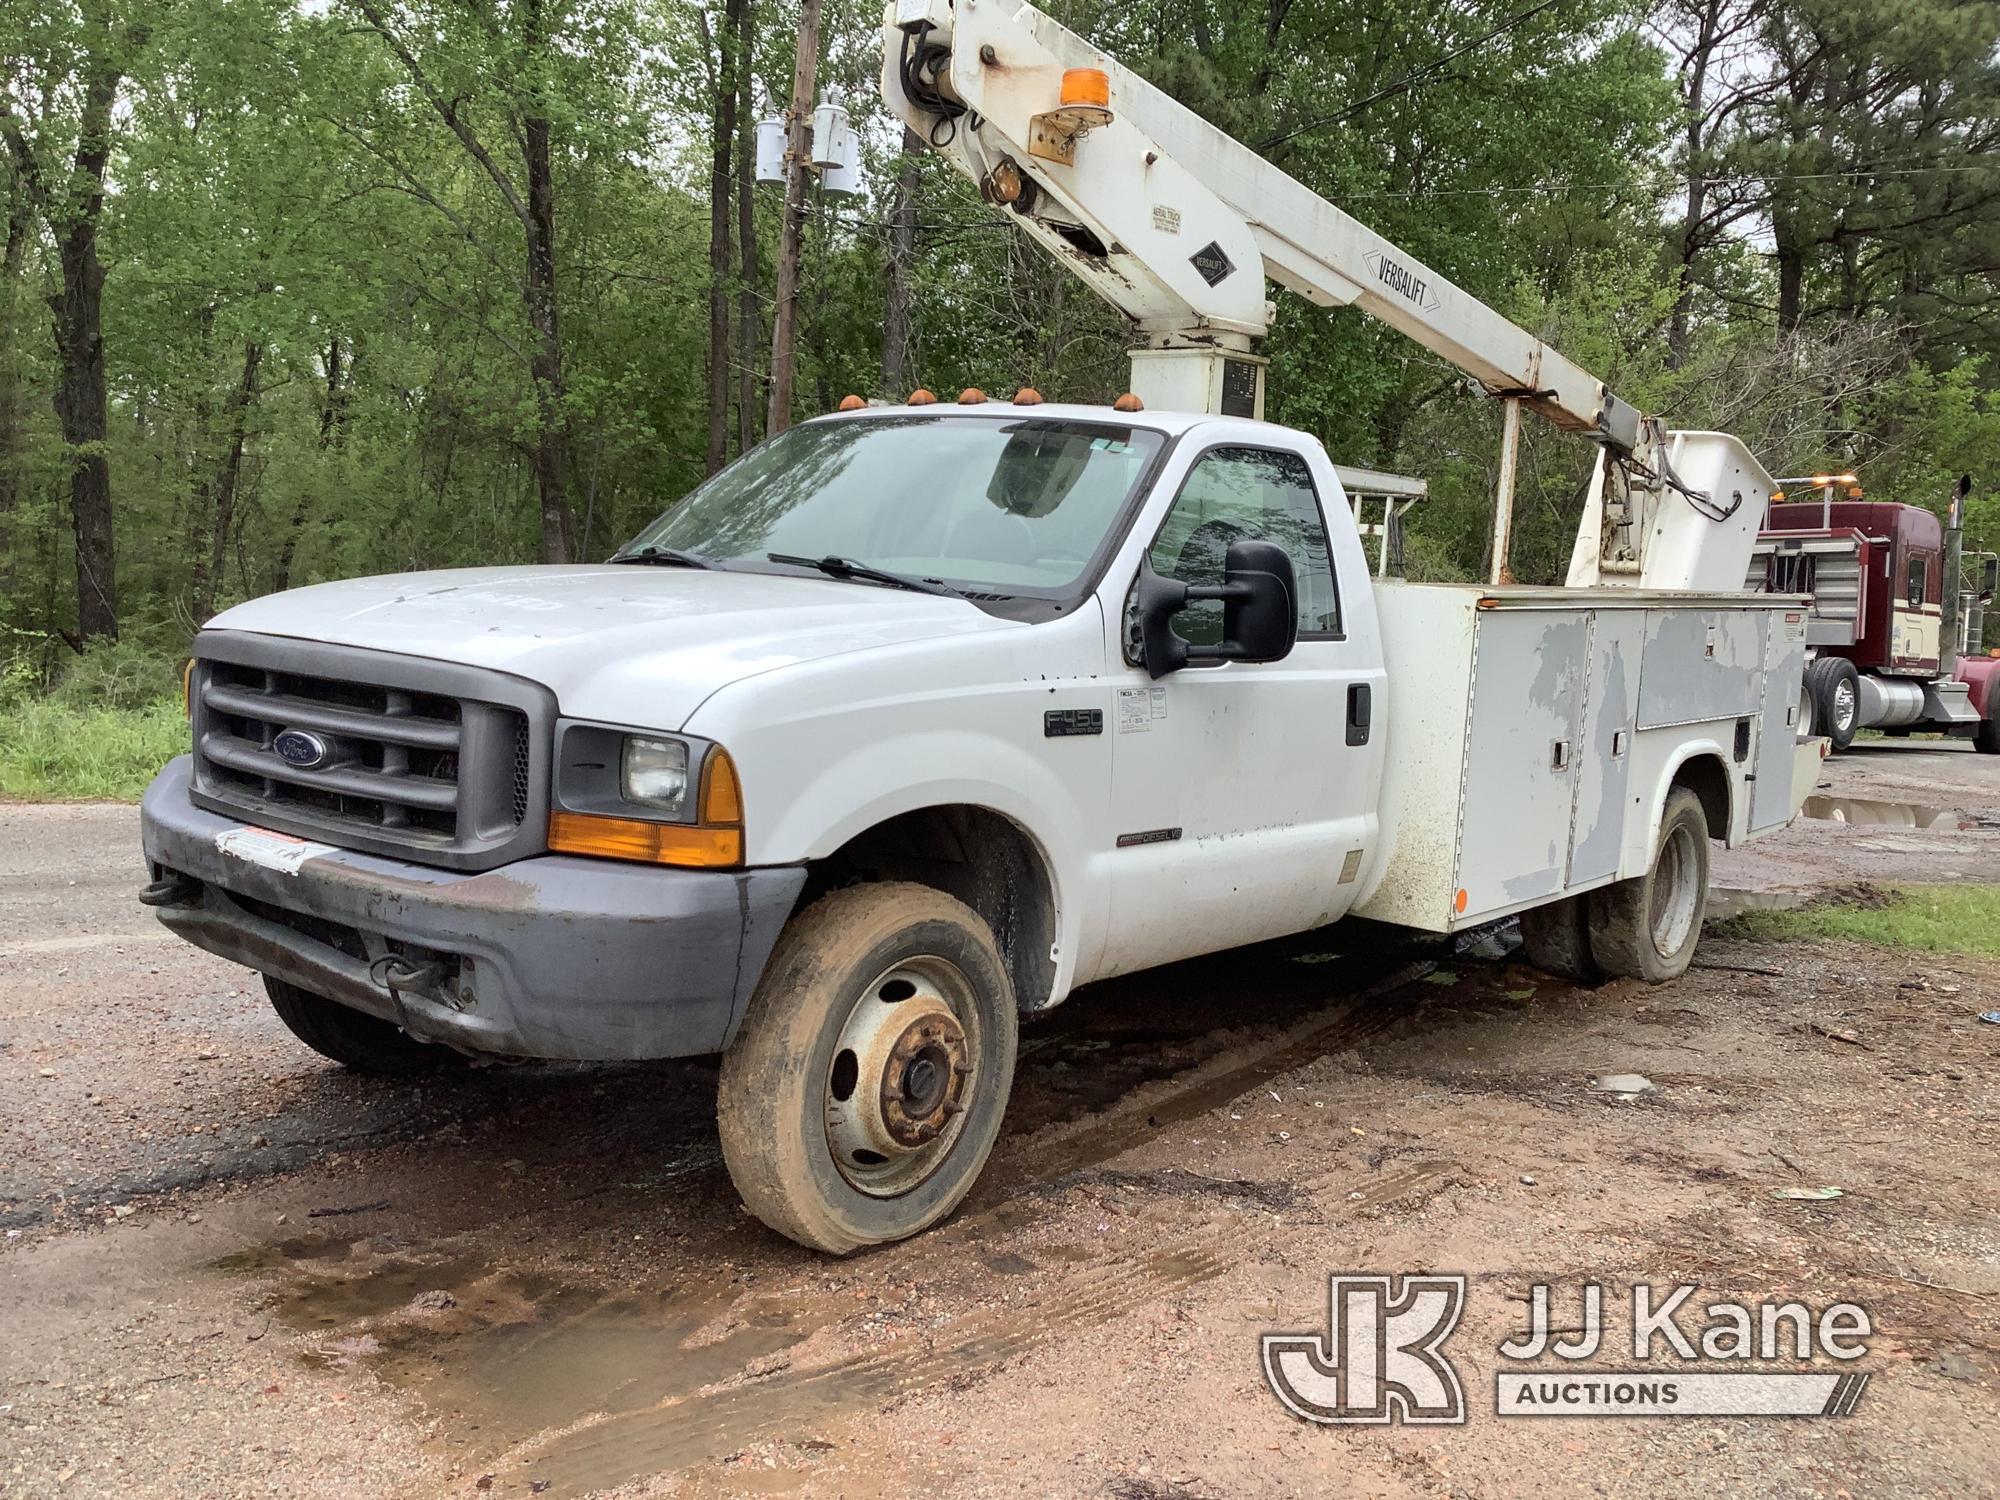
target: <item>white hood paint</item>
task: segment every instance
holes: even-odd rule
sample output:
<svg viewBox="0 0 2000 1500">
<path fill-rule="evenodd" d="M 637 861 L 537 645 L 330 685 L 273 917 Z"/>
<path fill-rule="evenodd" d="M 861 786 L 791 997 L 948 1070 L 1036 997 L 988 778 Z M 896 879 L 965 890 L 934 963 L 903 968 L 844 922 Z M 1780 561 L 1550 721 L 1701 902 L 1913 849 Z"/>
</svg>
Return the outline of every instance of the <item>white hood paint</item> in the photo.
<svg viewBox="0 0 2000 1500">
<path fill-rule="evenodd" d="M 311 586 L 246 602 L 217 615 L 208 627 L 335 643 L 496 669 L 540 683 L 554 691 L 563 714 L 602 721 L 678 729 L 717 688 L 803 662 L 912 641 L 1022 628 L 959 599 L 815 578 L 633 565 L 464 569 L 363 578 Z"/>
</svg>

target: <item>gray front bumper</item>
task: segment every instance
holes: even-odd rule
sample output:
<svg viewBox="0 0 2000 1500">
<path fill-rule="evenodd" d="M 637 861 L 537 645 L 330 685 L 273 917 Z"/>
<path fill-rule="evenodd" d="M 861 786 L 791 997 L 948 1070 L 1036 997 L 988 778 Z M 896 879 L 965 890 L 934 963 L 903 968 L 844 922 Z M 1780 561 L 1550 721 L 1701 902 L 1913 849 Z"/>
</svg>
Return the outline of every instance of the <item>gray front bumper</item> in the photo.
<svg viewBox="0 0 2000 1500">
<path fill-rule="evenodd" d="M 155 877 L 184 876 L 201 887 L 155 910 L 165 925 L 198 947 L 394 1023 L 413 1035 L 476 1052 L 523 1057 L 608 1060 L 689 1056 L 718 1051 L 728 1043 L 806 878 L 801 867 L 702 872 L 555 855 L 527 859 L 470 875 L 337 848 L 312 855 L 291 874 L 222 851 L 216 838 L 245 824 L 195 808 L 188 798 L 189 758 L 172 761 L 148 788 L 141 806 L 144 850 Z M 440 962 L 448 977 L 419 991 L 387 989 L 370 976 L 371 964 L 393 947 L 420 960 Z"/>
</svg>

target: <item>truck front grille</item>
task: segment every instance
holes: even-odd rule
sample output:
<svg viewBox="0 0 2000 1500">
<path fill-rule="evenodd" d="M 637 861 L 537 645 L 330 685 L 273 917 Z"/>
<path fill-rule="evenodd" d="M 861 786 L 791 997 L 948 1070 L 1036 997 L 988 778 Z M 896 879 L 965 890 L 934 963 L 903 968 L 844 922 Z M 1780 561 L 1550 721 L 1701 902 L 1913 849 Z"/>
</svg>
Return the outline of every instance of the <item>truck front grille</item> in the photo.
<svg viewBox="0 0 2000 1500">
<path fill-rule="evenodd" d="M 199 638 L 190 686 L 194 712 L 195 800 L 260 824 L 354 848 L 399 853 L 458 868 L 479 868 L 539 850 L 545 811 L 546 750 L 554 710 L 542 690 L 496 672 L 317 643 L 216 633 Z"/>
</svg>

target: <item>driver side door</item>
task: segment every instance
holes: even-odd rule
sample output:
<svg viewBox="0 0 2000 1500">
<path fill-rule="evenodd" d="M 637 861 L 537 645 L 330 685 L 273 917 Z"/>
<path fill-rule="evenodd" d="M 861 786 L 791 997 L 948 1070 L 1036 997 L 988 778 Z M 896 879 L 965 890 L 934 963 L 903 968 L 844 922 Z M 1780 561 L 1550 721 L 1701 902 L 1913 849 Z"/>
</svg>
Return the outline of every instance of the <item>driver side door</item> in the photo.
<svg viewBox="0 0 2000 1500">
<path fill-rule="evenodd" d="M 1351 640 L 1344 626 L 1340 585 L 1366 589 L 1366 579 L 1342 576 L 1335 553 L 1359 549 L 1331 547 L 1315 467 L 1304 454 L 1283 448 L 1227 442 L 1205 448 L 1192 462 L 1146 553 L 1155 573 L 1195 585 L 1221 583 L 1228 544 L 1242 538 L 1274 541 L 1290 554 L 1296 576 L 1299 635 L 1292 653 L 1278 662 L 1194 664 L 1155 681 L 1134 661 L 1129 607 L 1112 627 L 1114 771 L 1111 925 L 1099 972 L 1107 976 L 1333 922 L 1351 904 L 1376 826 L 1374 799 L 1379 732 L 1374 722 L 1382 672 L 1369 643 Z M 1173 628 L 1193 645 L 1214 644 L 1222 639 L 1223 606 L 1201 602 L 1176 615 Z"/>
</svg>

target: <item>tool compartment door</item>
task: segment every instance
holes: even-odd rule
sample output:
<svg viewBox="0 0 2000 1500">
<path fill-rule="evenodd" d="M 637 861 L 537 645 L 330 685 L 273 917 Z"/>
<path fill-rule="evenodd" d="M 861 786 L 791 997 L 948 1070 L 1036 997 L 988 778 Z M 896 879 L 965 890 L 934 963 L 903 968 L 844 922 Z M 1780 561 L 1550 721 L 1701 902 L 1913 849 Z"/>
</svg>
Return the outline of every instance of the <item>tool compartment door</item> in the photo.
<svg viewBox="0 0 2000 1500">
<path fill-rule="evenodd" d="M 1459 926 L 1482 913 L 1513 907 L 1560 893 L 1566 882 L 1589 646 L 1590 611 L 1496 609 L 1479 612 L 1463 785 L 1457 887 L 1467 894 Z"/>
<path fill-rule="evenodd" d="M 1768 614 L 1766 621 L 1766 653 L 1763 697 L 1757 727 L 1748 827 L 1753 834 L 1787 823 L 1797 811 L 1792 784 L 1808 618 L 1803 608 Z"/>
<path fill-rule="evenodd" d="M 1618 872 L 1629 800 L 1633 733 L 1636 725 L 1646 618 L 1642 610 L 1604 609 L 1595 612 L 1591 622 L 1582 732 L 1579 738 L 1577 785 L 1567 883 L 1572 886 L 1609 879 Z"/>
</svg>

